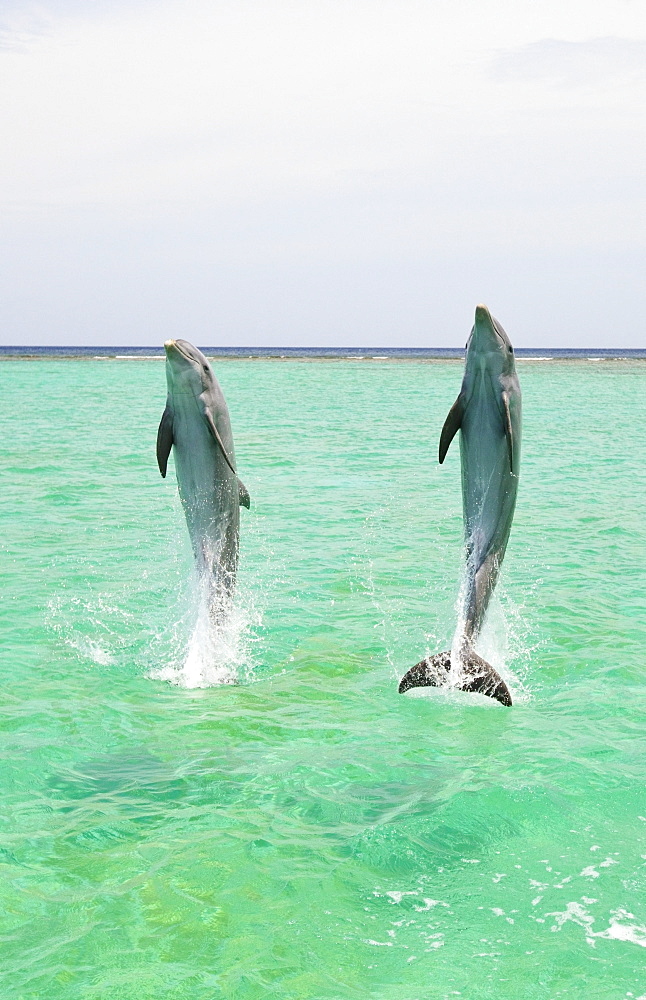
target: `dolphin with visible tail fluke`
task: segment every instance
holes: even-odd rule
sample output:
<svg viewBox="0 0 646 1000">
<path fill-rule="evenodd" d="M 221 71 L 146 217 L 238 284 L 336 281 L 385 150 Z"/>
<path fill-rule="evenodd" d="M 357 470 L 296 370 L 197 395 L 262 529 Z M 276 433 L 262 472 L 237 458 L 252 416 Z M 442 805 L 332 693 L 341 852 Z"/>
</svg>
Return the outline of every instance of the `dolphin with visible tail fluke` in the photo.
<svg viewBox="0 0 646 1000">
<path fill-rule="evenodd" d="M 222 391 L 205 356 L 185 339 L 165 341 L 168 396 L 157 434 L 157 460 L 162 477 L 166 477 L 168 458 L 173 448 L 178 487 L 200 578 L 209 580 L 211 610 L 217 614 L 233 591 L 237 571 L 239 540 L 239 505 L 250 507 L 249 494 L 236 473 L 235 454 L 228 410 Z"/>
<path fill-rule="evenodd" d="M 440 436 L 439 461 L 443 462 L 452 440 L 459 429 L 466 559 L 462 606 L 454 648 L 458 662 L 452 665 L 452 651 L 442 652 L 423 660 L 406 673 L 398 686 L 401 693 L 418 686 L 442 686 L 453 681 L 460 690 L 480 692 L 510 707 L 512 700 L 508 688 L 495 669 L 474 651 L 498 577 L 509 537 L 516 501 L 520 462 L 521 428 L 521 394 L 516 372 L 513 348 L 506 333 L 484 305 L 476 307 L 475 323 L 467 344 L 465 368 L 461 390 L 446 419 Z"/>
</svg>

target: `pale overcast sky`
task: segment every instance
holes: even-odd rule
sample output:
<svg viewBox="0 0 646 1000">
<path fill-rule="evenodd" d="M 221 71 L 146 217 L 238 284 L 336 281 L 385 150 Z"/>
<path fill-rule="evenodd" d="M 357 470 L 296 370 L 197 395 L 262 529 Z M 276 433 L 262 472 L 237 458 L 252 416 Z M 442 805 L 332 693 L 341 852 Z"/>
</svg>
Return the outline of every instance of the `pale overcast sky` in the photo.
<svg viewBox="0 0 646 1000">
<path fill-rule="evenodd" d="M 205 345 L 460 346 L 466 340 L 476 303 L 485 301 L 518 346 L 645 346 L 646 3 L 639 0 L 359 0 L 87 0 L 4 1 L 0 11 L 0 342 L 7 344 L 157 344 L 174 335 Z"/>
</svg>

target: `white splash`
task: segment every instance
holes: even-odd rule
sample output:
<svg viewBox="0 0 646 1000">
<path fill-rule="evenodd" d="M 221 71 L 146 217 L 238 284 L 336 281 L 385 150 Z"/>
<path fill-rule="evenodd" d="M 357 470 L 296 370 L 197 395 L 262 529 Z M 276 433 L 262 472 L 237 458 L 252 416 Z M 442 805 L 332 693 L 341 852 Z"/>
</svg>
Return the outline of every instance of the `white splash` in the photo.
<svg viewBox="0 0 646 1000">
<path fill-rule="evenodd" d="M 66 600 L 60 595 L 49 602 L 45 621 L 47 626 L 57 635 L 58 639 L 77 653 L 80 660 L 89 662 L 98 666 L 109 666 L 117 663 L 117 655 L 124 644 L 122 636 L 124 624 L 132 619 L 132 615 L 111 603 L 102 595 L 86 599 L 73 597 Z"/>
<path fill-rule="evenodd" d="M 173 626 L 170 644 L 170 659 L 163 665 L 149 671 L 148 676 L 152 679 L 162 680 L 188 689 L 203 688 L 236 683 L 248 675 L 253 668 L 251 648 L 253 642 L 252 627 L 260 623 L 260 617 L 250 601 L 239 595 L 234 599 L 213 597 L 211 580 L 206 573 L 200 578 L 195 573 L 186 601 L 187 606 L 179 621 Z"/>
<path fill-rule="evenodd" d="M 82 659 L 87 659 L 99 666 L 107 666 L 112 664 L 116 661 L 114 655 L 95 641 L 90 639 L 83 639 L 65 638 L 64 642 L 79 653 Z"/>
<path fill-rule="evenodd" d="M 526 654 L 526 629 L 518 607 L 503 608 L 498 592 L 492 595 L 483 626 L 474 647 L 474 651 L 494 667 L 511 691 L 514 702 L 525 699 L 522 684 L 509 668 L 508 663 Z M 455 604 L 457 623 L 451 647 L 451 669 L 449 679 L 449 686 L 458 687 L 464 679 L 464 666 L 463 661 L 467 598 L 469 583 L 469 565 L 465 562 L 463 566 L 459 591 Z M 503 590 L 498 583 L 498 590 Z"/>
</svg>

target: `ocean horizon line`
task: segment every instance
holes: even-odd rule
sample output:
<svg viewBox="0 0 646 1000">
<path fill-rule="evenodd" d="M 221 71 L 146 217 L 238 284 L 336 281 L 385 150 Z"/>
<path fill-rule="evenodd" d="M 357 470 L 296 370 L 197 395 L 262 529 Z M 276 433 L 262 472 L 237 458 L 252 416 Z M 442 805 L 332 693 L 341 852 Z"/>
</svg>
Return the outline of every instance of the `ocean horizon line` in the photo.
<svg viewBox="0 0 646 1000">
<path fill-rule="evenodd" d="M 297 359 L 388 360 L 438 360 L 463 359 L 465 349 L 453 347 L 288 347 L 222 346 L 206 345 L 199 348 L 209 357 L 280 360 Z M 139 345 L 0 345 L 0 359 L 10 360 L 51 358 L 75 360 L 163 360 L 165 356 L 163 347 Z M 514 350 L 518 360 L 632 360 L 646 360 L 646 348 L 588 347 L 519 347 Z"/>
</svg>

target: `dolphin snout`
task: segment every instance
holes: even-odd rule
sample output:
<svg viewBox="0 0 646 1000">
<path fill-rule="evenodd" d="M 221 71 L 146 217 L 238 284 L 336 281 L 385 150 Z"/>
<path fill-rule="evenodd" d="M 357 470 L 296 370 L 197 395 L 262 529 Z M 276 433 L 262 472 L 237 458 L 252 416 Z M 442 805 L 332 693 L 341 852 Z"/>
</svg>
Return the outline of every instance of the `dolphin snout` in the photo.
<svg viewBox="0 0 646 1000">
<path fill-rule="evenodd" d="M 476 307 L 475 314 L 475 328 L 477 332 L 488 334 L 495 333 L 494 328 L 494 322 L 490 312 L 486 305 L 481 304 Z"/>
<path fill-rule="evenodd" d="M 187 360 L 187 357 L 180 345 L 181 341 L 179 342 L 175 339 L 169 339 L 164 342 L 164 347 L 168 361 L 177 364 Z"/>
<path fill-rule="evenodd" d="M 489 310 L 486 305 L 481 304 L 476 307 L 475 314 L 475 320 L 471 345 L 471 349 L 479 354 L 499 350 L 500 339 L 496 331 L 493 319 Z"/>
<path fill-rule="evenodd" d="M 193 360 L 183 351 L 181 346 L 182 342 L 175 339 L 168 339 L 164 343 L 166 358 L 167 377 L 178 377 L 188 370 L 192 370 L 193 366 Z"/>
<path fill-rule="evenodd" d="M 189 342 L 181 339 L 172 338 L 164 341 L 164 346 L 167 356 L 175 358 L 180 357 L 193 362 L 200 360 L 195 355 L 202 357 L 200 352 L 195 349 Z"/>
</svg>

